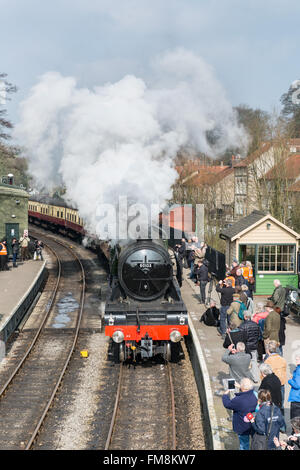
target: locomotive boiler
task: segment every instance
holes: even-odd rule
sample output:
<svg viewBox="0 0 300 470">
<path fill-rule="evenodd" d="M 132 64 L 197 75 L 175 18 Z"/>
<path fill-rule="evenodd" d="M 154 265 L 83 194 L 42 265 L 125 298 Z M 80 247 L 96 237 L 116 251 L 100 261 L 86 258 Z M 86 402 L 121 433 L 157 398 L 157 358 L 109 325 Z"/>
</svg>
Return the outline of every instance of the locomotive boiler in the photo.
<svg viewBox="0 0 300 470">
<path fill-rule="evenodd" d="M 172 260 L 170 253 L 162 240 L 137 240 L 123 246 L 117 245 L 112 249 L 110 264 L 111 270 L 109 287 L 106 301 L 104 318 L 105 334 L 111 338 L 109 350 L 109 357 L 115 362 L 130 360 L 145 359 L 160 355 L 167 361 L 177 361 L 180 357 L 181 351 L 180 342 L 184 336 L 188 334 L 188 317 L 186 308 L 181 296 L 180 289 L 177 279 L 178 271 L 180 267 L 175 258 Z"/>
</svg>

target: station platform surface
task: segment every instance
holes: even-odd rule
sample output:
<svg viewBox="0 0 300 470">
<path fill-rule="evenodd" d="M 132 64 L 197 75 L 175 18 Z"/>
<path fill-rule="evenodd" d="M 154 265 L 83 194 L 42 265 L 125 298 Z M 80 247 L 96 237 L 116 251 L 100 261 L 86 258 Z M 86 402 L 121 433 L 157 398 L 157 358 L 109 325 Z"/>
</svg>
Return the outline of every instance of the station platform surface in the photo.
<svg viewBox="0 0 300 470">
<path fill-rule="evenodd" d="M 44 265 L 44 262 L 40 260 L 28 260 L 23 262 L 17 262 L 17 268 L 12 267 L 12 262 L 7 263 L 10 269 L 9 271 L 0 271 L 1 296 L 0 297 L 0 331 L 31 287 Z"/>
<path fill-rule="evenodd" d="M 217 447 L 221 450 L 239 450 L 238 436 L 232 431 L 232 412 L 224 408 L 222 401 L 222 395 L 224 391 L 223 384 L 223 378 L 230 378 L 229 371 L 229 366 L 222 361 L 222 357 L 225 351 L 222 337 L 218 335 L 216 327 L 210 327 L 199 321 L 207 307 L 199 303 L 200 295 L 200 287 L 195 285 L 189 278 L 189 270 L 185 269 L 181 291 L 183 299 L 185 303 L 189 313 L 191 321 L 200 343 L 208 377 L 203 378 L 209 382 L 209 389 L 213 403 L 214 413 L 217 425 L 213 430 Z M 293 315 L 288 316 L 286 326 L 286 344 L 283 348 L 283 356 L 287 362 L 287 379 L 288 381 L 295 368 L 295 355 L 300 353 L 300 318 Z M 287 426 L 287 434 L 289 435 L 291 431 L 289 419 L 290 413 L 290 407 L 287 401 L 290 389 L 290 385 L 286 384 L 285 389 L 285 418 Z M 210 297 L 215 300 L 218 308 L 220 308 L 220 299 L 219 295 L 213 287 Z M 260 302 L 266 301 L 268 297 L 254 296 L 254 305 Z M 235 394 L 231 391 L 231 399 Z M 207 297 L 209 284 L 207 287 Z M 282 439 L 286 435 L 281 435 Z"/>
</svg>

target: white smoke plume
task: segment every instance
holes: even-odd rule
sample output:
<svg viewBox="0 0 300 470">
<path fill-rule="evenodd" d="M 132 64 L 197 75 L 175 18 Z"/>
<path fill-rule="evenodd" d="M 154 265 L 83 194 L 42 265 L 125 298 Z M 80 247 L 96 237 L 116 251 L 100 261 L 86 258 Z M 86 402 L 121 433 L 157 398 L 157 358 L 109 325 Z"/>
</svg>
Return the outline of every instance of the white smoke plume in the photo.
<svg viewBox="0 0 300 470">
<path fill-rule="evenodd" d="M 199 57 L 188 51 L 180 49 L 160 55 L 153 63 L 153 76 L 151 84 L 130 74 L 115 83 L 109 83 L 90 89 L 78 87 L 74 78 L 51 72 L 44 74 L 32 89 L 29 96 L 21 104 L 20 114 L 21 118 L 15 129 L 15 137 L 26 150 L 25 154 L 29 159 L 29 168 L 39 184 L 49 188 L 63 183 L 66 188 L 66 199 L 76 205 L 81 215 L 93 230 L 96 226 L 96 207 L 105 203 L 117 205 L 119 196 L 126 196 L 130 200 L 148 205 L 152 203 L 164 204 L 172 195 L 171 187 L 178 175 L 174 167 L 174 158 L 180 149 L 188 146 L 215 157 L 227 147 L 247 147 L 247 137 L 243 128 L 238 125 L 237 118 L 221 85 L 215 77 L 212 69 Z M 216 131 L 220 137 L 213 147 L 206 138 L 208 131 Z"/>
</svg>

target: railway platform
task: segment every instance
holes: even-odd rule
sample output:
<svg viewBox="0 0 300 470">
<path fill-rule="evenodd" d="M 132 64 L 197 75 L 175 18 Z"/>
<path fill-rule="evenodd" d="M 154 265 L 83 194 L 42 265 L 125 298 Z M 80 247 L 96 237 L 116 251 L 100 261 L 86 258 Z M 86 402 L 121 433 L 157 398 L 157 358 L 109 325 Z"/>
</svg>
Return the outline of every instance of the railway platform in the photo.
<svg viewBox="0 0 300 470">
<path fill-rule="evenodd" d="M 188 277 L 189 271 L 185 269 L 185 273 L 181 292 L 189 313 L 189 322 L 197 356 L 200 363 L 201 371 L 201 379 L 204 389 L 205 396 L 200 397 L 206 401 L 206 407 L 211 428 L 212 444 L 213 448 L 217 450 L 237 450 L 239 446 L 237 435 L 232 430 L 232 412 L 224 408 L 222 401 L 222 395 L 224 391 L 223 384 L 223 379 L 230 377 L 228 366 L 221 359 L 224 352 L 222 336 L 219 336 L 215 327 L 206 326 L 200 319 L 207 307 L 199 303 L 199 287 L 194 284 Z M 288 364 L 287 371 L 288 380 L 295 367 L 295 355 L 300 352 L 300 318 L 291 315 L 287 318 L 286 329 L 286 344 L 283 349 L 283 354 Z M 290 389 L 288 383 L 285 387 L 285 418 L 287 425 L 287 433 L 291 432 L 289 420 L 289 404 L 287 401 Z M 216 301 L 217 307 L 220 308 L 220 299 L 218 293 L 213 289 L 210 295 L 212 299 Z M 254 298 L 254 303 L 260 302 L 266 300 L 266 297 L 258 296 Z"/>
<path fill-rule="evenodd" d="M 6 345 L 7 341 L 18 325 L 26 313 L 37 294 L 45 276 L 45 269 L 46 261 L 35 260 L 28 260 L 24 262 L 19 262 L 17 267 L 13 269 L 11 261 L 8 264 L 10 271 L 0 271 L 1 294 L 0 299 L 0 362 L 5 355 Z"/>
</svg>

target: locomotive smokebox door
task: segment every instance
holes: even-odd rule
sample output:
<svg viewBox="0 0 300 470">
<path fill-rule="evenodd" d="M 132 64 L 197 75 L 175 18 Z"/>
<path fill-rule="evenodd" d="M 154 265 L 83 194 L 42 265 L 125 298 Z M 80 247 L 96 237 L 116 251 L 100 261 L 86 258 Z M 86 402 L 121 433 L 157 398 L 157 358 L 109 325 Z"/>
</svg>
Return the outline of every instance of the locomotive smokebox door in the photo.
<svg viewBox="0 0 300 470">
<path fill-rule="evenodd" d="M 146 337 L 141 339 L 141 358 L 148 358 L 153 356 L 153 343 L 152 338 L 151 338 Z"/>
</svg>

